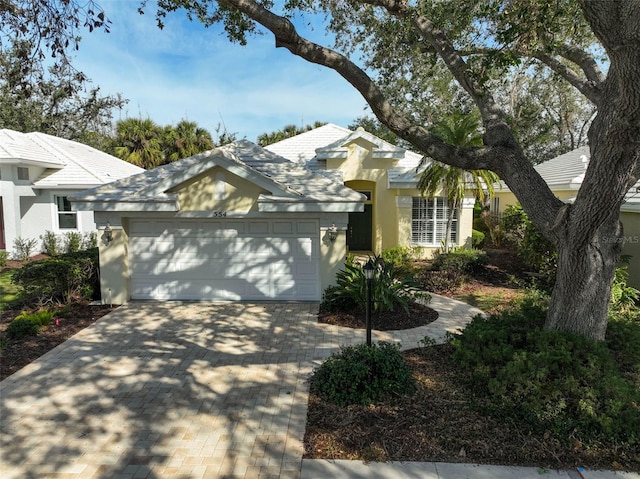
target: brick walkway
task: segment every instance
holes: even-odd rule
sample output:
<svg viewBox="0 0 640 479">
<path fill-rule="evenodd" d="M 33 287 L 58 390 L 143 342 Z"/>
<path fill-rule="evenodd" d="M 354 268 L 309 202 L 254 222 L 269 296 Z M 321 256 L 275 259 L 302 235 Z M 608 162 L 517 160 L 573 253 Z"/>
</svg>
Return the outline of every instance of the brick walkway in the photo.
<svg viewBox="0 0 640 479">
<path fill-rule="evenodd" d="M 316 324 L 317 303 L 288 304 L 135 303 L 116 310 L 0 384 L 0 477 L 8 478 L 224 478 L 300 478 L 307 401 L 307 378 L 312 369 L 341 345 L 362 341 L 364 332 Z M 442 312 L 439 323 L 394 338 L 392 333 L 376 333 L 376 340 L 403 340 L 405 348 L 413 348 L 426 333 L 440 339 L 445 328 L 455 329 L 463 318 L 470 318 L 469 307 L 452 307 L 450 302 L 436 297 L 432 306 Z"/>
</svg>

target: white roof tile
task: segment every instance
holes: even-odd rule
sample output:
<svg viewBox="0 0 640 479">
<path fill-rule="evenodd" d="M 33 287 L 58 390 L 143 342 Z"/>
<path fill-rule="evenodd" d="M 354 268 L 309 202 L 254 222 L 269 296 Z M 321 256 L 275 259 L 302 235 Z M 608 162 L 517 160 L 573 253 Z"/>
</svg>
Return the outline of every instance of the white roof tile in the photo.
<svg viewBox="0 0 640 479">
<path fill-rule="evenodd" d="M 139 173 L 145 170 L 87 145 L 38 132 L 24 133 L 3 129 L 0 133 L 0 161 L 33 163 L 48 168 L 34 183 L 34 187 L 41 188 L 72 187 L 86 187 L 104 184 Z"/>
<path fill-rule="evenodd" d="M 397 167 L 389 170 L 390 181 L 396 181 L 402 183 L 407 187 L 414 187 L 418 180 L 416 169 L 424 156 L 417 153 L 398 147 L 363 130 L 352 131 L 333 124 L 328 124 L 323 126 L 267 146 L 264 148 L 292 161 L 304 164 L 311 171 L 331 176 L 326 169 L 325 159 L 330 156 L 343 154 L 342 149 L 348 144 L 361 138 L 373 144 L 378 154 L 398 159 Z M 333 175 L 334 180 L 337 175 Z"/>
<path fill-rule="evenodd" d="M 583 146 L 554 158 L 535 166 L 535 168 L 552 190 L 560 190 L 573 189 L 578 190 L 584 179 L 585 174 L 589 164 L 590 151 L 588 146 Z M 627 206 L 636 205 L 640 206 L 640 180 L 626 193 L 624 202 Z M 504 182 L 500 182 L 503 190 L 509 191 Z M 572 202 L 576 198 L 571 198 L 565 201 Z"/>
<path fill-rule="evenodd" d="M 291 161 L 303 164 L 316 157 L 316 149 L 323 147 L 348 136 L 353 131 L 333 124 L 328 124 L 272 144 L 264 148 Z"/>
<path fill-rule="evenodd" d="M 73 200 L 78 202 L 133 203 L 168 202 L 174 195 L 169 190 L 193 176 L 218 165 L 227 167 L 235 165 L 250 176 L 247 180 L 273 186 L 272 197 L 286 198 L 291 201 L 305 203 L 344 203 L 363 202 L 364 196 L 325 176 L 316 174 L 298 164 L 245 140 L 241 140 L 200 154 L 149 170 L 143 173 L 108 184 L 74 195 Z"/>
</svg>

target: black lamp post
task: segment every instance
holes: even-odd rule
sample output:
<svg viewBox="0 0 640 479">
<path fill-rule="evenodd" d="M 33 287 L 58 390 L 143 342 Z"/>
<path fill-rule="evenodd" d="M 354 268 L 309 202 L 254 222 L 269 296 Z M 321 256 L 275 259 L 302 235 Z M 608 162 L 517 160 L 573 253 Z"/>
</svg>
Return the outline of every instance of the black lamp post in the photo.
<svg viewBox="0 0 640 479">
<path fill-rule="evenodd" d="M 365 308 L 366 330 L 366 342 L 367 346 L 371 346 L 371 317 L 372 295 L 372 282 L 375 268 L 373 262 L 370 257 L 369 259 L 363 268 L 365 274 L 366 282 L 366 303 Z"/>
</svg>

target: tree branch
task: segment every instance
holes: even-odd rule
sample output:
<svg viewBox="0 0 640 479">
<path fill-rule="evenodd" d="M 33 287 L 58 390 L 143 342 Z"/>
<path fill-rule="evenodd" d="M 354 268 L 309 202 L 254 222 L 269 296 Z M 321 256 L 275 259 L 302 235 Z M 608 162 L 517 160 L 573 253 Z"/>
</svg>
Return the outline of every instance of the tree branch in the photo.
<svg viewBox="0 0 640 479">
<path fill-rule="evenodd" d="M 600 102 L 601 94 L 600 83 L 596 84 L 589 80 L 579 76 L 572 70 L 557 59 L 546 53 L 539 51 L 532 53 L 534 57 L 549 67 L 550 69 L 563 78 L 573 86 L 592 102 L 596 105 Z"/>
<path fill-rule="evenodd" d="M 301 37 L 292 23 L 287 19 L 271 12 L 252 0 L 218 0 L 223 4 L 235 8 L 273 33 L 276 40 L 276 46 L 286 48 L 292 53 L 310 62 L 330 68 L 337 72 L 361 93 L 378 119 L 392 131 L 434 160 L 467 170 L 485 169 L 493 171 L 501 177 L 529 211 L 531 219 L 541 230 L 553 235 L 551 227 L 556 211 L 564 204 L 553 195 L 544 181 L 525 157 L 508 126 L 503 120 L 501 111 L 489 93 L 476 84 L 468 74 L 468 67 L 441 31 L 437 32 L 431 23 L 423 16 L 414 23 L 432 43 L 451 70 L 476 102 L 483 115 L 485 131 L 484 142 L 486 146 L 478 147 L 461 147 L 447 144 L 422 126 L 413 124 L 391 106 L 380 89 L 364 71 L 340 53 Z M 364 0 L 361 2 L 390 8 L 392 14 L 404 13 L 404 2 L 392 0 L 382 1 Z"/>
<path fill-rule="evenodd" d="M 246 15 L 266 28 L 274 34 L 277 47 L 284 47 L 294 54 L 310 62 L 333 69 L 358 90 L 372 109 L 377 118 L 395 133 L 413 144 L 422 151 L 437 160 L 450 163 L 455 162 L 454 166 L 465 169 L 488 169 L 493 170 L 497 168 L 496 162 L 488 148 L 474 148 L 454 147 L 445 143 L 422 126 L 412 124 L 408 119 L 393 108 L 375 83 L 364 71 L 343 55 L 329 48 L 319 45 L 300 36 L 295 27 L 289 20 L 273 13 L 251 0 L 221 0 L 220 2 L 238 9 Z"/>
<path fill-rule="evenodd" d="M 588 81 L 592 83 L 595 88 L 600 88 L 606 77 L 602 72 L 593 56 L 581 49 L 572 45 L 565 44 L 560 46 L 557 52 L 563 57 L 579 66 L 584 73 Z"/>
</svg>

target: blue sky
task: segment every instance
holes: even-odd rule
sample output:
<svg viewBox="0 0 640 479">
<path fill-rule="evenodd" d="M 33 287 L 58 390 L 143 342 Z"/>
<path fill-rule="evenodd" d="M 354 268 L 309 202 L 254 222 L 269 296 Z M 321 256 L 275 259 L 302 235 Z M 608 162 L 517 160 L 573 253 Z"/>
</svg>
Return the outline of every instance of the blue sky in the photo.
<svg viewBox="0 0 640 479">
<path fill-rule="evenodd" d="M 80 49 L 75 55 L 74 66 L 85 73 L 104 94 L 120 93 L 130 101 L 120 116 L 149 118 L 161 125 L 174 124 L 183 119 L 196 122 L 214 135 L 217 124 L 224 124 L 227 130 L 253 142 L 260 133 L 277 130 L 288 124 L 302 126 L 316 121 L 331 122 L 345 127 L 358 117 L 366 114 L 364 101 L 357 91 L 333 71 L 304 61 L 281 48 L 275 49 L 272 34 L 250 38 L 247 47 L 232 44 L 215 28 L 204 29 L 199 23 L 189 22 L 183 12 L 175 12 L 166 18 L 164 31 L 157 28 L 152 7 L 142 16 L 137 13 L 138 0 L 99 0 L 100 4 L 112 22 L 111 33 L 83 31 Z M 324 31 L 308 32 L 326 44 Z"/>
</svg>

